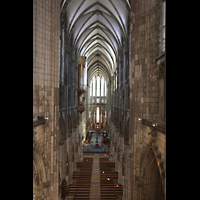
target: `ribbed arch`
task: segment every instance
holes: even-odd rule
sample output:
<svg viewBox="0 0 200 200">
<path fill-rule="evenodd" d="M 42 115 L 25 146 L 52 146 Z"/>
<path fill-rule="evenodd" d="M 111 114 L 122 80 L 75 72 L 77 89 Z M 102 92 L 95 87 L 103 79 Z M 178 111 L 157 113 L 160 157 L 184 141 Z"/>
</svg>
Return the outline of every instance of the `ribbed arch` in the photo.
<svg viewBox="0 0 200 200">
<path fill-rule="evenodd" d="M 61 0 L 61 17 L 65 17 L 65 26 L 66 38 L 72 42 L 77 57 L 74 59 L 78 60 L 80 56 L 85 56 L 87 60 L 87 76 L 89 81 L 92 77 L 98 71 L 100 75 L 104 76 L 108 83 L 110 78 L 114 73 L 118 65 L 117 61 L 121 51 L 122 51 L 123 41 L 127 41 L 128 34 L 128 21 L 130 17 L 130 0 L 103 0 L 99 1 L 95 0 Z"/>
<path fill-rule="evenodd" d="M 105 44 L 106 48 L 108 48 L 109 51 L 112 56 L 112 59 L 115 60 L 116 60 L 116 58 L 118 54 L 118 53 L 115 49 L 113 43 L 110 43 L 112 42 L 106 39 L 106 38 L 101 35 L 100 35 L 97 33 L 96 35 L 92 35 L 94 36 L 89 39 L 91 40 L 87 40 L 80 50 L 80 51 L 82 54 L 83 55 L 87 56 L 88 58 L 88 48 L 87 48 L 89 44 L 95 40 L 98 40 L 96 41 L 100 40 L 101 42 Z"/>
</svg>

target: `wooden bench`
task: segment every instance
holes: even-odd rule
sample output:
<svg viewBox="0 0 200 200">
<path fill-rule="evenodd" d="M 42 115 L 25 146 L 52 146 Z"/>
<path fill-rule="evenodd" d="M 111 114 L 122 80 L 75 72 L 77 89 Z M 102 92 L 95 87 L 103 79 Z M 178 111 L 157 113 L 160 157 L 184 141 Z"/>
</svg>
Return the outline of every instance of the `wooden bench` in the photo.
<svg viewBox="0 0 200 200">
<path fill-rule="evenodd" d="M 106 182 L 110 182 L 115 181 L 119 178 L 117 177 L 112 177 L 106 176 L 108 177 L 100 177 L 100 183 L 102 181 Z M 109 181 L 108 179 L 109 177 Z"/>
<path fill-rule="evenodd" d="M 88 162 L 90 161 L 86 162 L 77 162 L 77 165 L 82 165 L 80 166 L 87 165 L 92 165 L 94 163 L 92 162 Z"/>
<path fill-rule="evenodd" d="M 105 171 L 115 171 L 115 168 L 114 167 L 104 166 L 100 166 L 100 170 Z"/>
<path fill-rule="evenodd" d="M 73 176 L 91 176 L 91 173 L 73 173 Z"/>
<path fill-rule="evenodd" d="M 91 158 L 87 157 L 89 158 L 85 157 L 83 158 L 83 162 L 93 162 L 93 158 Z"/>
<path fill-rule="evenodd" d="M 85 170 L 92 171 L 92 167 L 79 167 L 78 169 L 81 171 L 87 171 Z"/>
<path fill-rule="evenodd" d="M 86 168 L 86 171 L 88 171 L 87 168 L 92 168 L 92 164 L 84 164 L 86 165 L 82 164 L 77 164 L 77 168 L 82 168 L 80 167 Z"/>
<path fill-rule="evenodd" d="M 106 190 L 113 191 L 123 191 L 123 190 L 122 186 L 117 186 L 119 187 L 115 186 L 101 186 L 101 191 L 108 191 Z"/>
<path fill-rule="evenodd" d="M 118 187 L 114 186 L 116 187 L 110 186 L 112 187 L 106 186 L 101 186 L 101 191 L 123 191 L 123 188 L 119 186 L 120 187 Z"/>
<path fill-rule="evenodd" d="M 82 164 L 77 164 L 77 168 L 78 168 L 86 169 L 81 171 L 91 171 L 92 169 L 92 164 L 84 164 L 86 165 Z"/>
<path fill-rule="evenodd" d="M 100 163 L 100 170 L 105 171 L 115 171 L 115 163 L 106 162 L 104 163 Z"/>
<path fill-rule="evenodd" d="M 77 174 L 91 174 L 91 172 L 89 171 L 75 171 L 72 173 Z"/>
<path fill-rule="evenodd" d="M 99 158 L 99 162 L 101 163 L 102 162 L 109 161 L 109 158 Z"/>
<path fill-rule="evenodd" d="M 88 173 L 74 173 L 73 176 L 83 176 L 81 177 L 86 176 L 91 176 L 91 173 L 86 174 Z"/>
<path fill-rule="evenodd" d="M 84 186 L 86 185 L 70 185 L 69 188 L 90 188 L 90 185 Z"/>
<path fill-rule="evenodd" d="M 79 161 L 78 163 L 77 161 L 77 165 L 92 165 L 94 163 L 90 161 L 91 162 L 87 161 L 84 162 L 80 161 Z"/>
<path fill-rule="evenodd" d="M 101 194 L 113 194 L 122 196 L 123 192 L 124 191 L 119 191 L 115 190 L 117 191 L 107 190 L 109 191 L 101 191 Z"/>
<path fill-rule="evenodd" d="M 101 165 L 105 165 L 103 164 L 110 165 L 115 165 L 115 162 L 111 161 L 103 161 L 99 162 L 100 164 Z"/>
<path fill-rule="evenodd" d="M 105 192 L 101 192 L 101 194 L 115 194 L 118 198 L 121 197 L 122 197 L 123 193 L 122 191 L 113 191 L 115 192 L 109 191 L 103 191 Z"/>
<path fill-rule="evenodd" d="M 77 188 L 71 187 L 67 189 L 69 190 L 67 191 L 89 191 L 90 189 L 90 187 L 86 188 L 80 187 L 82 188 L 75 187 Z"/>
<path fill-rule="evenodd" d="M 100 185 L 107 184 L 113 184 L 117 185 L 118 184 L 118 180 L 117 179 L 113 180 L 112 179 L 108 180 L 102 180 L 101 178 L 100 183 Z"/>
<path fill-rule="evenodd" d="M 91 195 L 89 194 L 75 194 L 74 197 L 89 197 Z"/>
<path fill-rule="evenodd" d="M 81 184 L 79 185 L 84 184 L 91 184 L 91 179 L 85 180 L 83 180 L 77 179 L 77 182 L 74 181 L 74 184 Z"/>
<path fill-rule="evenodd" d="M 69 189 L 68 194 L 79 194 L 77 193 L 82 194 L 90 194 L 90 193 L 89 189 L 88 191 L 84 190 L 70 190 Z"/>
<path fill-rule="evenodd" d="M 118 174 L 112 174 L 106 173 L 108 174 L 100 174 L 101 179 L 102 178 L 111 177 L 117 177 L 118 179 Z"/>
<path fill-rule="evenodd" d="M 100 163 L 100 169 L 103 168 L 115 168 L 115 164 L 113 163 Z"/>
<path fill-rule="evenodd" d="M 83 178 L 87 179 L 91 179 L 91 175 L 73 175 L 73 179 L 85 179 Z"/>
<path fill-rule="evenodd" d="M 108 171 L 104 170 L 106 171 L 101 171 L 100 175 L 101 174 L 118 174 L 118 172 L 116 171 Z"/>
<path fill-rule="evenodd" d="M 101 184 L 101 186 L 118 186 L 116 185 L 121 186 L 123 185 L 119 184 L 109 183 L 104 183 L 106 184 Z"/>
<path fill-rule="evenodd" d="M 101 197 L 115 197 L 116 199 L 116 195 L 114 194 L 101 194 Z"/>
<path fill-rule="evenodd" d="M 90 187 L 91 184 L 89 183 L 90 184 L 84 183 L 81 184 L 73 183 L 69 185 L 69 187 L 72 186 L 86 186 Z"/>
</svg>

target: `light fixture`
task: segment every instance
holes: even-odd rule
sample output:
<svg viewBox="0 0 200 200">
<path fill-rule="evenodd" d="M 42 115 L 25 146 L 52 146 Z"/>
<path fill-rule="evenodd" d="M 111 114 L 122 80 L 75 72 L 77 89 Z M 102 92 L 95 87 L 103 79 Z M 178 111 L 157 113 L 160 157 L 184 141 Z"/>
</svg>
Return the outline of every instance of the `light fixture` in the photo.
<svg viewBox="0 0 200 200">
<path fill-rule="evenodd" d="M 139 121 L 143 119 L 141 118 L 140 116 L 138 119 Z"/>
<path fill-rule="evenodd" d="M 152 127 L 153 125 L 154 127 L 159 125 L 156 123 L 152 123 Z"/>
<path fill-rule="evenodd" d="M 110 180 L 110 178 L 107 178 L 107 180 Z"/>
</svg>

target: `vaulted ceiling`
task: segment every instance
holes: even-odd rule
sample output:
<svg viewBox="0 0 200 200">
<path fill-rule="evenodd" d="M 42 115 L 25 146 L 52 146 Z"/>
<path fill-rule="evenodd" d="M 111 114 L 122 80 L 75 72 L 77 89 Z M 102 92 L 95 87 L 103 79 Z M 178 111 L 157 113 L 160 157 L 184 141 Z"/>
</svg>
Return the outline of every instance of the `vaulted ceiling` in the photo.
<svg viewBox="0 0 200 200">
<path fill-rule="evenodd" d="M 72 37 L 73 44 L 79 56 L 87 56 L 87 71 L 88 83 L 92 78 L 92 77 L 98 73 L 104 76 L 107 82 L 116 70 L 117 62 L 118 55 L 122 47 L 124 39 L 128 34 L 128 18 L 130 11 L 130 0 L 65 0 L 61 0 L 61 17 L 65 12 L 66 31 L 68 35 Z"/>
</svg>

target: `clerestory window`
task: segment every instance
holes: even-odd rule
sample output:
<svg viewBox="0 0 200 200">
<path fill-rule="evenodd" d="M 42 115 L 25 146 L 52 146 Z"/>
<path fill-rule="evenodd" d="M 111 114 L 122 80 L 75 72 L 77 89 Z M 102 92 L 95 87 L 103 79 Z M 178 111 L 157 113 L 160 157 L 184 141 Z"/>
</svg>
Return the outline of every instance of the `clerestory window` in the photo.
<svg viewBox="0 0 200 200">
<path fill-rule="evenodd" d="M 162 22 L 161 37 L 161 53 L 165 52 L 165 48 L 166 34 L 166 0 L 163 0 L 162 3 Z"/>
</svg>

